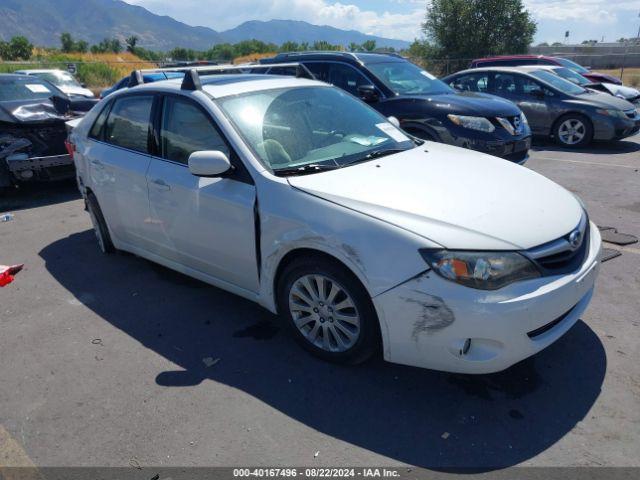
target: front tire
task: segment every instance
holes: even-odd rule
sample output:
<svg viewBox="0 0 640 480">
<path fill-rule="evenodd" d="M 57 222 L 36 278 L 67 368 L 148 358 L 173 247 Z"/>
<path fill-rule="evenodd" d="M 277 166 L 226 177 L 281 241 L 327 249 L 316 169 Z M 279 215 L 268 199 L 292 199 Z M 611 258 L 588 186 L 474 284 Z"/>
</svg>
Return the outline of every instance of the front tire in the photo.
<svg viewBox="0 0 640 480">
<path fill-rule="evenodd" d="M 110 254 L 116 252 L 116 250 L 112 242 L 107 225 L 96 198 L 92 193 L 88 193 L 86 199 L 87 209 L 91 219 L 100 250 L 104 254 Z"/>
<path fill-rule="evenodd" d="M 593 137 L 593 127 L 590 120 L 585 116 L 577 114 L 567 114 L 558 119 L 555 124 L 553 134 L 557 143 L 563 147 L 574 148 L 584 147 L 590 143 Z"/>
<path fill-rule="evenodd" d="M 316 356 L 331 362 L 345 364 L 355 364 L 364 362 L 376 352 L 380 344 L 379 325 L 377 316 L 369 295 L 358 279 L 347 269 L 337 262 L 320 257 L 312 257 L 295 262 L 287 266 L 281 276 L 278 287 L 278 307 L 296 339 L 301 346 Z"/>
</svg>

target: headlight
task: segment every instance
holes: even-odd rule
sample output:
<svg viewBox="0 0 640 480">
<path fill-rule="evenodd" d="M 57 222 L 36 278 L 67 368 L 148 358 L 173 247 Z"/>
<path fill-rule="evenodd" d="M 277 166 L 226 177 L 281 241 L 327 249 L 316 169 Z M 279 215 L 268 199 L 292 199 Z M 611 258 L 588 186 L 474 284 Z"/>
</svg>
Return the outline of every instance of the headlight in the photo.
<svg viewBox="0 0 640 480">
<path fill-rule="evenodd" d="M 521 113 L 521 122 L 526 125 L 529 125 L 528 120 L 525 114 L 523 113 Z"/>
<path fill-rule="evenodd" d="M 455 124 L 461 126 L 465 128 L 487 132 L 489 133 L 495 131 L 495 126 L 487 119 L 483 117 L 466 116 L 450 114 L 446 116 Z"/>
<path fill-rule="evenodd" d="M 602 115 L 620 118 L 627 118 L 626 114 L 622 110 L 612 109 L 597 109 L 596 112 Z"/>
<path fill-rule="evenodd" d="M 514 282 L 541 277 L 540 273 L 530 260 L 515 252 L 484 252 L 422 249 L 420 253 L 437 274 L 446 279 L 473 288 L 487 290 L 496 290 Z"/>
</svg>

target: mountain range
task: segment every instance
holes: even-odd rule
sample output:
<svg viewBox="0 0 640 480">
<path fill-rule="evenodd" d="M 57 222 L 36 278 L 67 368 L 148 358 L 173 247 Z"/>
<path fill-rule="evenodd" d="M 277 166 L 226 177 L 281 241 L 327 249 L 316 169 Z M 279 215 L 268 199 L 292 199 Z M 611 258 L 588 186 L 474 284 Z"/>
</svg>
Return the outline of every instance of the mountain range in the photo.
<svg viewBox="0 0 640 480">
<path fill-rule="evenodd" d="M 60 46 L 60 33 L 69 32 L 76 39 L 85 40 L 92 44 L 100 42 L 104 38 L 116 37 L 122 40 L 134 34 L 139 38 L 139 46 L 150 49 L 166 51 L 178 47 L 205 50 L 218 43 L 236 43 L 243 40 L 257 39 L 279 45 L 287 41 L 304 42 L 325 41 L 346 46 L 352 42 L 360 44 L 367 40 L 375 40 L 378 47 L 406 48 L 410 42 L 368 35 L 354 30 L 343 30 L 328 26 L 320 26 L 301 21 L 288 20 L 248 21 L 232 29 L 220 32 L 207 27 L 191 26 L 167 16 L 157 15 L 140 6 L 132 5 L 119 0 L 0 0 L 0 40 L 7 40 L 16 35 L 23 35 L 37 46 Z"/>
</svg>

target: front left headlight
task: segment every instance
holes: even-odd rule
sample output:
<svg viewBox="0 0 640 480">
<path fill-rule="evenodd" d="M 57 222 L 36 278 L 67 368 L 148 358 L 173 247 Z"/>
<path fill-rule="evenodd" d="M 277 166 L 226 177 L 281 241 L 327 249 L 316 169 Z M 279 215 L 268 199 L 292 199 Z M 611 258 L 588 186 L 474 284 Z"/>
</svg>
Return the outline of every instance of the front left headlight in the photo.
<svg viewBox="0 0 640 480">
<path fill-rule="evenodd" d="M 514 282 L 541 277 L 540 272 L 530 260 L 517 252 L 485 251 L 487 252 L 421 249 L 420 253 L 425 260 L 437 274 L 446 279 L 468 287 L 484 290 L 496 290 Z"/>
<path fill-rule="evenodd" d="M 455 124 L 469 129 L 483 131 L 489 133 L 493 132 L 495 130 L 495 126 L 486 118 L 482 117 L 448 114 L 447 117 Z"/>
</svg>

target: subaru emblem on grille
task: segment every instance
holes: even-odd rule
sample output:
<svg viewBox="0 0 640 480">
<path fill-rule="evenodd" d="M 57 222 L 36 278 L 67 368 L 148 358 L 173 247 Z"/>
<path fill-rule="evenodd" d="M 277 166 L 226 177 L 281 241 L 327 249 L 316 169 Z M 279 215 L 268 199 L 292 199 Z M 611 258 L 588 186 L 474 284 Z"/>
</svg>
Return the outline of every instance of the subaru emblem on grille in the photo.
<svg viewBox="0 0 640 480">
<path fill-rule="evenodd" d="M 576 250 L 581 244 L 582 240 L 582 233 L 580 230 L 576 230 L 572 232 L 571 232 L 568 239 L 572 250 Z"/>
</svg>

